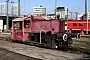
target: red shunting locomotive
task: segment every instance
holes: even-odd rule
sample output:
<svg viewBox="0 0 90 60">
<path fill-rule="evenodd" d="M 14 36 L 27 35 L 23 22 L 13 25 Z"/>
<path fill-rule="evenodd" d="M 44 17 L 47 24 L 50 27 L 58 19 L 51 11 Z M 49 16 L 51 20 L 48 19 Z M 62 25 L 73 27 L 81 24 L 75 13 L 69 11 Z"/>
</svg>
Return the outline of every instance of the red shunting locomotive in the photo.
<svg viewBox="0 0 90 60">
<path fill-rule="evenodd" d="M 13 20 L 12 21 L 12 41 L 18 41 L 28 43 L 32 45 L 44 46 L 50 48 L 55 48 L 68 46 L 72 44 L 72 38 L 75 37 L 80 37 L 80 34 L 76 33 L 77 34 L 73 33 L 75 34 L 71 33 L 65 33 L 65 21 L 63 20 L 58 19 L 54 20 L 45 20 L 44 18 L 37 16 L 33 16 L 31 15 L 30 17 L 18 18 L 17 18 Z"/>
</svg>

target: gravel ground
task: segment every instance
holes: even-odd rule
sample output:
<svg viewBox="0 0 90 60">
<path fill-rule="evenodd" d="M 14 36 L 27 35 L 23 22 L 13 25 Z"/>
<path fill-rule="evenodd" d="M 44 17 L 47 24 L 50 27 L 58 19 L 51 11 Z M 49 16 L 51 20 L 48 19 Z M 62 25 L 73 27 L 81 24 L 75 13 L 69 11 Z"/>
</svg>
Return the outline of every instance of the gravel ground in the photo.
<svg viewBox="0 0 90 60">
<path fill-rule="evenodd" d="M 0 33 L 0 37 L 10 37 L 11 39 L 11 33 Z"/>
<path fill-rule="evenodd" d="M 0 41 L 0 48 L 3 48 L 10 51 L 21 54 L 27 56 L 36 58 L 46 60 L 77 60 L 83 57 L 82 56 L 82 55 L 73 54 L 67 53 L 60 51 L 48 49 L 36 47 L 35 46 L 31 46 L 22 44 L 14 43 L 6 41 Z M 1 52 L 0 54 L 2 54 L 1 56 L 4 56 L 6 59 L 7 57 L 7 54 L 4 55 L 6 55 L 5 57 Z M 17 57 L 16 60 L 20 60 L 18 58 L 20 57 Z M 11 57 L 9 58 L 14 58 L 11 54 Z M 21 59 L 23 59 L 22 57 Z M 8 58 L 7 60 L 9 60 Z M 17 54 L 17 56 L 18 56 L 18 55 Z"/>
<path fill-rule="evenodd" d="M 90 49 L 90 38 L 85 38 L 83 37 L 79 39 L 75 38 L 73 38 L 74 43 L 71 45 L 78 47 L 82 47 L 88 49 Z"/>
<path fill-rule="evenodd" d="M 0 49 L 0 60 L 39 60 L 41 59 L 37 59 L 23 55 L 9 51 L 5 49 L 1 48 Z"/>
<path fill-rule="evenodd" d="M 41 59 L 46 60 L 83 60 L 87 59 L 85 60 L 90 59 L 87 55 L 83 56 L 82 55 L 72 54 L 60 51 L 56 50 L 41 48 L 33 46 L 31 46 L 23 44 L 16 43 L 5 41 L 0 40 L 0 60 L 6 60 L 4 59 L 9 60 L 36 60 L 34 59 L 30 59 L 30 57 Z M 4 34 L 0 33 L 0 37 L 11 37 L 11 34 L 9 34 L 7 33 L 8 34 L 4 33 L 6 34 L 2 33 Z M 8 53 L 8 51 L 11 51 L 15 53 Z M 27 57 L 22 57 L 24 56 L 29 56 Z M 15 54 L 16 53 L 18 54 Z"/>
</svg>

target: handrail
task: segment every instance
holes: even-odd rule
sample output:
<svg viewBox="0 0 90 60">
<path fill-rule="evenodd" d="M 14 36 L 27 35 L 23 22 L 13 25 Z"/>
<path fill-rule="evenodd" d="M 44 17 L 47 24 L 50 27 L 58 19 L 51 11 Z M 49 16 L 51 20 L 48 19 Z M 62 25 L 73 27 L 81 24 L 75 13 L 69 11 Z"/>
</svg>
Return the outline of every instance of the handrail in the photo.
<svg viewBox="0 0 90 60">
<path fill-rule="evenodd" d="M 41 32 L 45 32 L 46 34 L 46 31 L 45 30 L 41 30 L 40 33 L 40 45 L 41 43 Z"/>
</svg>

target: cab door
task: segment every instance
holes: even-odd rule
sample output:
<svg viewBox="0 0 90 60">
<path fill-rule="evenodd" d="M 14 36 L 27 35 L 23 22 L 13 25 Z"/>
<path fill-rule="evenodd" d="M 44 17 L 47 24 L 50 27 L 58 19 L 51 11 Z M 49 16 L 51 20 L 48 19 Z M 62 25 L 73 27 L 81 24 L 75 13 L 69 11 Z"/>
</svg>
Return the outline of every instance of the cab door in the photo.
<svg viewBox="0 0 90 60">
<path fill-rule="evenodd" d="M 13 26 L 14 24 L 13 28 L 13 32 L 12 32 L 14 40 L 21 41 L 23 41 L 23 30 L 22 25 L 23 27 L 22 22 L 23 21 L 17 21 L 19 22 L 14 22 Z"/>
</svg>

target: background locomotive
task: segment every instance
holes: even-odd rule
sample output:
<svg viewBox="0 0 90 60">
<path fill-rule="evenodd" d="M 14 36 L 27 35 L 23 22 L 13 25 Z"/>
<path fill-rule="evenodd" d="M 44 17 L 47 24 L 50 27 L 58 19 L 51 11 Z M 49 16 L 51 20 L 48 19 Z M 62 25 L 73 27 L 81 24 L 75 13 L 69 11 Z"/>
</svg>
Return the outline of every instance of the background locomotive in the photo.
<svg viewBox="0 0 90 60">
<path fill-rule="evenodd" d="M 13 20 L 12 21 L 12 41 L 18 41 L 28 43 L 32 45 L 44 46 L 50 48 L 54 48 L 63 47 L 67 46 L 67 47 L 72 44 L 72 38 L 75 37 L 80 37 L 80 34 L 75 33 L 77 34 L 69 33 L 65 33 L 65 21 L 63 20 L 58 19 L 54 20 L 46 20 L 41 17 L 29 16 L 31 17 L 17 18 Z"/>
</svg>

